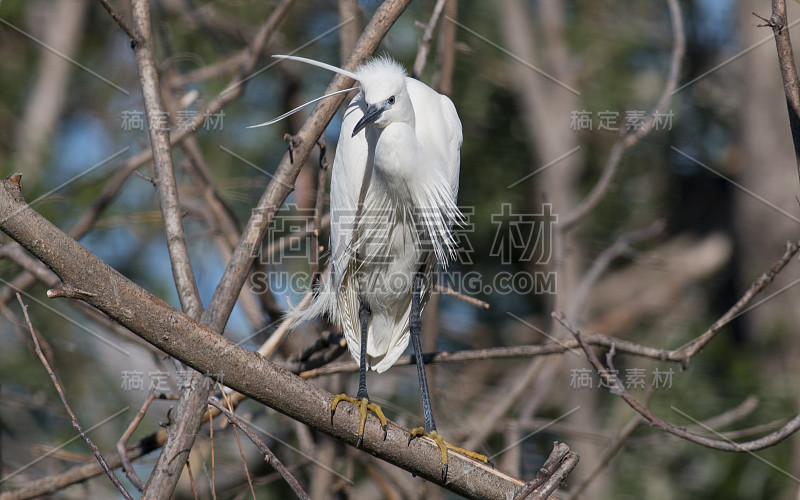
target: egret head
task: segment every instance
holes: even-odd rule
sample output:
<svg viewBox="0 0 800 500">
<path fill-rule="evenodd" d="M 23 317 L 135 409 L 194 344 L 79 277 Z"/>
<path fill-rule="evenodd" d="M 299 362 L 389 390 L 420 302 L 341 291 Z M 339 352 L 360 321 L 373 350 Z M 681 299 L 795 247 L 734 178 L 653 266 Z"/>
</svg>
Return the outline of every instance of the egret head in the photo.
<svg viewBox="0 0 800 500">
<path fill-rule="evenodd" d="M 352 132 L 353 137 L 370 123 L 381 129 L 395 122 L 406 122 L 413 123 L 414 113 L 406 87 L 406 72 L 400 64 L 390 58 L 383 57 L 370 60 L 358 68 L 356 72 L 364 100 L 368 107 L 365 113 Z"/>
</svg>

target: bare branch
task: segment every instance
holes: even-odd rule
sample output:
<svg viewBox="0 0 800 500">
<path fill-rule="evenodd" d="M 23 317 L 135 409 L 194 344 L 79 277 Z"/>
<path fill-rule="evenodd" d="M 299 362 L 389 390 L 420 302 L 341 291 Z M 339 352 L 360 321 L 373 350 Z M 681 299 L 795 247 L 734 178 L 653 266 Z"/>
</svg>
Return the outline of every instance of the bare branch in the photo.
<svg viewBox="0 0 800 500">
<path fill-rule="evenodd" d="M 758 26 L 767 26 L 772 28 L 775 40 L 786 99 L 798 173 L 800 178 L 800 80 L 795 63 L 788 25 L 788 20 L 785 0 L 772 0 L 772 14 L 770 18 L 766 19 L 754 13 L 755 16 L 763 20 L 765 24 Z"/>
<path fill-rule="evenodd" d="M 536 476 L 521 489 L 514 497 L 515 500 L 523 500 L 527 498 L 539 500 L 551 499 L 550 495 L 561 483 L 569 473 L 578 463 L 578 455 L 570 450 L 566 444 L 555 442 L 553 450 L 540 469 Z"/>
<path fill-rule="evenodd" d="M 231 423 L 243 430 L 248 437 L 259 449 L 264 456 L 266 461 L 282 476 L 299 498 L 304 499 L 310 498 L 296 479 L 280 461 L 268 447 L 248 425 L 223 405 L 217 398 L 211 397 L 209 403 L 225 415 Z"/>
<path fill-rule="evenodd" d="M 556 470 L 541 488 L 540 491 L 536 492 L 531 498 L 533 500 L 537 500 L 549 498 L 549 494 L 557 489 L 563 482 L 570 473 L 577 465 L 579 461 L 579 457 L 577 453 L 570 450 L 561 462 Z"/>
<path fill-rule="evenodd" d="M 121 462 L 123 470 L 131 483 L 140 491 L 144 491 L 145 483 L 138 476 L 135 471 L 131 462 L 126 454 L 127 442 L 135 431 L 141 421 L 144 417 L 150 405 L 155 398 L 155 385 L 152 385 L 147 397 L 145 401 L 134 419 L 120 438 L 116 446 Z"/>
<path fill-rule="evenodd" d="M 591 364 L 609 387 L 613 387 L 622 399 L 652 425 L 666 432 L 691 442 L 714 449 L 733 452 L 754 452 L 772 446 L 782 441 L 800 429 L 800 413 L 787 420 L 781 428 L 755 440 L 740 443 L 727 439 L 714 439 L 687 431 L 685 427 L 670 424 L 654 414 L 644 405 L 628 393 L 612 371 L 605 369 L 590 346 L 585 342 L 580 331 L 568 322 L 564 316 L 553 312 L 552 317 L 560 323 L 577 339 Z"/>
<path fill-rule="evenodd" d="M 87 445 L 107 475 L 123 497 L 128 500 L 132 500 L 132 498 L 122 485 L 96 446 L 86 434 L 78 421 L 76 416 L 69 405 L 66 399 L 63 388 L 56 374 L 51 367 L 47 359 L 44 355 L 40 347 L 39 342 L 28 313 L 28 307 L 23 301 L 21 295 L 17 294 L 17 299 L 21 307 L 35 347 L 35 352 L 48 373 L 71 420 L 73 426 Z"/>
<path fill-rule="evenodd" d="M 447 0 L 437 0 L 429 20 L 425 27 L 423 34 L 418 45 L 418 49 L 412 71 L 412 77 L 419 79 L 420 78 L 425 66 L 434 30 L 438 22 Z"/>
<path fill-rule="evenodd" d="M 800 240 L 794 243 L 787 241 L 784 253 L 770 268 L 769 270 L 756 280 L 736 303 L 701 335 L 684 347 L 671 354 L 670 359 L 685 362 L 704 347 L 722 328 L 740 314 L 744 309 L 763 289 L 767 287 L 800 250 Z"/>
<path fill-rule="evenodd" d="M 100 2 L 105 9 L 114 20 L 119 26 L 131 39 L 132 43 L 137 45 L 141 43 L 140 39 L 131 29 L 117 12 L 113 8 L 107 0 L 100 0 Z"/>
<path fill-rule="evenodd" d="M 137 34 L 135 52 L 146 113 L 160 200 L 161 210 L 165 226 L 167 243 L 173 275 L 182 308 L 190 317 L 197 318 L 202 310 L 202 305 L 194 276 L 183 226 L 181 210 L 172 159 L 169 129 L 164 118 L 167 116 L 161 97 L 161 92 L 151 33 L 149 6 L 147 0 L 132 0 L 132 11 L 134 26 Z"/>
<path fill-rule="evenodd" d="M 452 95 L 453 77 L 455 64 L 456 42 L 456 25 L 452 22 L 442 22 L 440 28 L 437 46 L 436 71 L 434 73 L 432 81 L 432 87 L 439 92 L 445 95 Z M 457 0 L 447 0 L 445 7 L 445 18 L 451 20 L 458 18 L 458 4 Z"/>
</svg>

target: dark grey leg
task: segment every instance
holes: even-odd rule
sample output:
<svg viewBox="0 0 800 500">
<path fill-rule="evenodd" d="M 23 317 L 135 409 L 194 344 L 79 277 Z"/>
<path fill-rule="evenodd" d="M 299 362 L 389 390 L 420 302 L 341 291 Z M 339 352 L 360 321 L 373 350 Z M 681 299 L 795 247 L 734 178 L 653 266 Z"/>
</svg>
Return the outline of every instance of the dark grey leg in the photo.
<svg viewBox="0 0 800 500">
<path fill-rule="evenodd" d="M 431 401 L 423 359 L 423 353 L 420 334 L 421 330 L 421 292 L 423 276 L 421 272 L 417 272 L 414 277 L 412 293 L 412 301 L 409 321 L 411 342 L 414 350 L 422 399 L 423 412 L 425 423 L 425 432 L 430 433 L 436 430 L 432 409 Z"/>
<path fill-rule="evenodd" d="M 366 361 L 367 341 L 368 328 L 371 311 L 368 305 L 363 302 L 359 301 L 359 319 L 361 331 L 360 354 L 359 388 L 356 398 L 351 398 L 345 394 L 341 394 L 335 397 L 331 405 L 331 425 L 333 425 L 333 420 L 337 406 L 342 401 L 346 401 L 358 407 L 360 411 L 360 421 L 358 435 L 357 447 L 361 447 L 363 443 L 366 421 L 367 411 L 371 411 L 376 415 L 380 422 L 384 433 L 384 440 L 386 439 L 388 428 L 388 421 L 384 415 L 380 407 L 370 402 L 366 387 L 366 377 L 367 365 Z"/>
<path fill-rule="evenodd" d="M 360 400 L 363 399 L 369 399 L 366 386 L 366 379 L 367 365 L 366 360 L 368 327 L 371 311 L 367 304 L 359 299 L 359 317 L 361 333 L 360 342 L 359 384 L 359 386 L 356 398 Z"/>
<path fill-rule="evenodd" d="M 449 444 L 438 434 L 434 421 L 429 390 L 425 371 L 420 333 L 421 329 L 421 295 L 423 275 L 421 271 L 414 276 L 411 308 L 409 322 L 411 340 L 415 354 L 425 422 L 424 430 L 420 428 L 412 429 L 409 439 L 409 444 L 414 438 L 425 435 L 435 440 L 442 454 L 442 478 L 446 482 L 448 467 L 447 447 L 451 449 L 485 463 L 490 463 L 486 456 Z"/>
</svg>

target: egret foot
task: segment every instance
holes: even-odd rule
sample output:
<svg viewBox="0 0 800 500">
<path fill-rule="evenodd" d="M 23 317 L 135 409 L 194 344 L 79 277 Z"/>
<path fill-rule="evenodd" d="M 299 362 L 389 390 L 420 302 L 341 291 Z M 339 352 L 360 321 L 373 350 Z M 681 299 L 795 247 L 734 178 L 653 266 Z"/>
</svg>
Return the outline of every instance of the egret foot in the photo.
<svg viewBox="0 0 800 500">
<path fill-rule="evenodd" d="M 333 418 L 338 404 L 342 401 L 346 401 L 354 405 L 359 407 L 360 413 L 360 420 L 358 436 L 356 447 L 361 447 L 363 440 L 367 415 L 368 410 L 374 413 L 379 420 L 384 433 L 384 440 L 386 440 L 388 428 L 388 420 L 384 415 L 381 408 L 377 405 L 370 402 L 368 398 L 363 398 L 359 399 L 347 396 L 346 394 L 340 394 L 335 397 L 331 406 L 331 423 L 333 426 Z"/>
<path fill-rule="evenodd" d="M 441 435 L 435 430 L 430 432 L 426 432 L 424 427 L 419 427 L 411 430 L 408 441 L 409 445 L 412 440 L 421 436 L 426 436 L 434 440 L 440 449 L 442 457 L 442 479 L 446 481 L 448 466 L 448 459 L 447 450 L 448 448 L 463 455 L 467 456 L 490 465 L 492 465 L 488 457 L 479 453 L 455 446 L 445 441 Z"/>
</svg>

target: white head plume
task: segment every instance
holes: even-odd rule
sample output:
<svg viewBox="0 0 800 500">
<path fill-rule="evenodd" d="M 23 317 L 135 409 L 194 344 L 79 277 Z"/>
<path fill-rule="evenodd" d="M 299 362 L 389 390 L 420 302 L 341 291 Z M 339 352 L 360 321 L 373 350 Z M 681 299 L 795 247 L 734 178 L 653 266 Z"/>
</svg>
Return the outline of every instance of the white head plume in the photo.
<svg viewBox="0 0 800 500">
<path fill-rule="evenodd" d="M 302 62 L 353 78 L 354 80 L 358 81 L 358 74 L 315 60 L 302 57 L 286 55 L 273 55 L 274 58 L 292 60 Z M 263 123 L 246 127 L 249 129 L 271 125 L 299 111 L 308 106 L 326 98 L 351 91 L 360 89 L 360 87 L 353 87 L 321 96 L 297 107 L 290 111 L 278 117 Z"/>
</svg>

